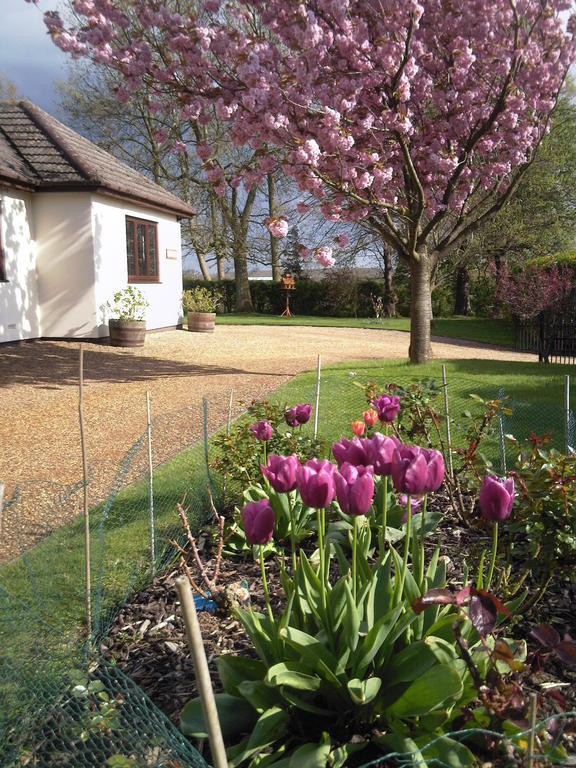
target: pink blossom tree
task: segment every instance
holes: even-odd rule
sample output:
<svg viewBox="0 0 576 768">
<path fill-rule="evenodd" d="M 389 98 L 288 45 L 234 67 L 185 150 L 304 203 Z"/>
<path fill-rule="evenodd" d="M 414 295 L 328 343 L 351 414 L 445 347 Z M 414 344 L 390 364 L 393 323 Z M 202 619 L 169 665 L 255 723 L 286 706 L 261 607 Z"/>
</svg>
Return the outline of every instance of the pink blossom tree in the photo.
<svg viewBox="0 0 576 768">
<path fill-rule="evenodd" d="M 228 124 L 232 143 L 252 148 L 254 161 L 243 177 L 248 188 L 263 181 L 272 168 L 268 147 L 276 147 L 282 169 L 318 201 L 324 216 L 333 221 L 359 222 L 376 232 L 409 266 L 411 278 L 411 361 L 419 363 L 430 359 L 431 276 L 437 265 L 509 199 L 547 129 L 549 119 L 574 53 L 574 21 L 562 18 L 571 7 L 569 0 L 303 0 L 294 3 L 283 0 L 205 0 L 198 8 L 180 0 L 72 0 L 77 23 L 68 29 L 54 11 L 45 18 L 55 43 L 76 56 L 87 56 L 117 68 L 125 79 L 116 96 L 125 101 L 145 82 L 160 94 L 170 94 L 172 108 L 186 120 L 208 121 L 213 113 Z"/>
</svg>

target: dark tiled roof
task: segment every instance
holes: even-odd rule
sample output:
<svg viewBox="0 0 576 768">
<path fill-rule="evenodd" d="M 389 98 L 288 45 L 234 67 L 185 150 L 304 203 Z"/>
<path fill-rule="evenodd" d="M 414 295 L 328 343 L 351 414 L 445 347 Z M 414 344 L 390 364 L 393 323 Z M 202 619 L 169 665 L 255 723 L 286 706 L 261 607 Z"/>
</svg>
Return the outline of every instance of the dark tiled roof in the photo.
<svg viewBox="0 0 576 768">
<path fill-rule="evenodd" d="M 0 180 L 36 191 L 76 189 L 97 192 L 127 199 L 171 212 L 183 217 L 193 216 L 195 212 L 191 206 L 67 127 L 29 101 L 14 103 L 0 103 Z"/>
</svg>

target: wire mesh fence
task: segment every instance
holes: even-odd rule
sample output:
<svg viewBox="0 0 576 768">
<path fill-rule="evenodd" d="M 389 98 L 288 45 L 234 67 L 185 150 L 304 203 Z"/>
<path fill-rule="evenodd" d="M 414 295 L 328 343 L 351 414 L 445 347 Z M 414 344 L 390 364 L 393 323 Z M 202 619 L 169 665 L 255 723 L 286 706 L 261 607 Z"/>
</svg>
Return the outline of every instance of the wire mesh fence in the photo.
<svg viewBox="0 0 576 768">
<path fill-rule="evenodd" d="M 95 641 L 105 636 L 124 599 L 174 562 L 177 555 L 173 544 L 184 536 L 175 506 L 184 500 L 192 525 L 198 525 L 210 515 L 210 494 L 217 506 L 234 503 L 233 495 L 213 466 L 217 452 L 212 437 L 228 425 L 216 416 L 209 395 L 202 404 L 154 417 L 117 466 L 93 465 L 89 467 L 91 586 L 92 624 L 86 627 L 86 585 L 84 577 L 84 522 L 81 514 L 84 482 L 80 480 L 66 484 L 21 482 L 3 503 L 2 534 L 12 545 L 0 568 L 0 764 L 11 767 L 64 765 L 85 766 L 205 766 L 205 761 L 130 679 L 92 652 Z M 451 426 L 451 446 L 456 449 L 466 441 L 465 424 L 473 393 L 485 401 L 497 401 L 511 411 L 501 412 L 485 448 L 499 473 L 512 464 L 519 445 L 507 437 L 512 434 L 520 443 L 533 433 L 547 434 L 558 451 L 575 445 L 576 423 L 571 405 L 576 396 L 567 384 L 563 402 L 530 401 L 519 392 L 505 391 L 475 377 L 459 375 L 433 388 L 432 406 L 441 416 L 433 441 L 447 444 L 447 426 Z M 300 377 L 279 390 L 272 399 L 281 407 L 305 401 L 317 406 L 309 423 L 301 429 L 330 443 L 342 435 L 350 436 L 350 425 L 368 407 L 363 386 L 372 378 L 381 390 L 391 382 L 378 379 L 378 368 L 358 366 L 352 369 L 337 367 Z M 418 382 L 418 374 L 404 369 L 395 383 L 407 387 Z M 413 755 L 398 755 L 396 765 L 417 765 Z M 246 407 L 232 401 L 228 422 Z M 30 522 L 29 510 L 41 506 L 43 514 Z M 337 411 L 332 402 L 331 391 L 340 392 Z M 153 449 L 158 438 L 164 447 L 159 455 Z"/>
</svg>

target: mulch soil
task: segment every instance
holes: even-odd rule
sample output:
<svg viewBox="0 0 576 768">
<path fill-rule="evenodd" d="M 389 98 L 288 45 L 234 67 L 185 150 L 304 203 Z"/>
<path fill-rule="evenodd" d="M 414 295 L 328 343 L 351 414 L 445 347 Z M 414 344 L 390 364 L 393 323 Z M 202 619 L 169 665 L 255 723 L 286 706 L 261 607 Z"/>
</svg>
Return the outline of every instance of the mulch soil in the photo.
<svg viewBox="0 0 576 768">
<path fill-rule="evenodd" d="M 179 724 L 179 714 L 188 700 L 198 695 L 192 661 L 187 648 L 184 626 L 174 586 L 180 571 L 176 568 L 158 577 L 145 589 L 134 595 L 121 608 L 100 648 L 104 658 L 111 660 L 134 680 L 175 724 Z M 510 675 L 508 679 L 517 682 L 521 694 L 518 706 L 510 718 L 527 728 L 529 693 L 538 693 L 538 721 L 559 713 L 576 711 L 576 667 L 570 667 L 530 636 L 530 631 L 541 624 L 551 625 L 562 637 L 566 633 L 576 639 L 576 585 L 552 581 L 544 598 L 528 615 L 513 618 L 511 628 L 503 633 L 516 639 L 525 639 L 528 644 L 528 660 L 523 670 Z M 201 610 L 198 615 L 214 690 L 222 690 L 214 660 L 223 655 L 255 656 L 251 642 L 233 612 L 209 613 Z M 478 531 L 463 527 L 452 514 L 447 514 L 438 530 L 441 540 L 442 554 L 448 555 L 448 582 L 459 588 L 463 554 L 491 544 L 489 537 L 479 537 Z M 223 558 L 219 583 L 238 588 L 239 595 L 248 588 L 250 604 L 256 611 L 266 612 L 259 563 Z M 576 718 L 550 724 L 551 738 L 560 734 L 568 754 L 576 754 Z M 267 561 L 267 570 L 270 595 L 274 613 L 281 609 L 284 600 L 277 563 Z M 487 742 L 482 767 L 510 765 L 510 755 L 502 754 L 502 762 L 496 757 L 495 744 Z M 211 574 L 214 563 L 207 544 L 203 557 L 207 572 Z M 189 565 L 196 578 L 198 574 L 191 557 Z M 502 703 L 511 692 L 508 688 L 501 696 Z M 576 765 L 570 758 L 566 765 Z"/>
</svg>

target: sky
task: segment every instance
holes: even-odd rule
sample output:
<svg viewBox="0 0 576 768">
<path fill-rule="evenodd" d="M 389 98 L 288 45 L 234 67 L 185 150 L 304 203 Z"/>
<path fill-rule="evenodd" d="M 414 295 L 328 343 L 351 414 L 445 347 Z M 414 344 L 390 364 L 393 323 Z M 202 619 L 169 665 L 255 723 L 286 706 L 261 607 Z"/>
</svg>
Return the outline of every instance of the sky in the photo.
<svg viewBox="0 0 576 768">
<path fill-rule="evenodd" d="M 23 0 L 0 0 L 0 75 L 9 79 L 16 85 L 19 95 L 29 99 L 51 114 L 57 114 L 57 95 L 55 85 L 56 81 L 66 79 L 66 64 L 70 57 L 59 50 L 50 40 L 43 22 L 42 11 L 52 10 L 59 5 L 58 0 L 39 0 L 38 7 Z"/>
</svg>

